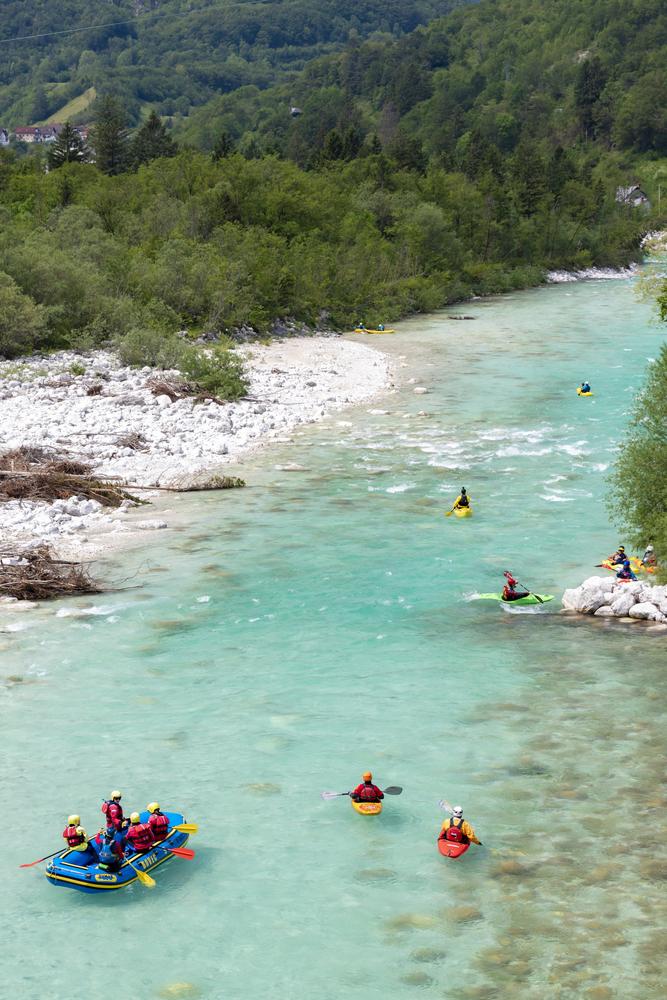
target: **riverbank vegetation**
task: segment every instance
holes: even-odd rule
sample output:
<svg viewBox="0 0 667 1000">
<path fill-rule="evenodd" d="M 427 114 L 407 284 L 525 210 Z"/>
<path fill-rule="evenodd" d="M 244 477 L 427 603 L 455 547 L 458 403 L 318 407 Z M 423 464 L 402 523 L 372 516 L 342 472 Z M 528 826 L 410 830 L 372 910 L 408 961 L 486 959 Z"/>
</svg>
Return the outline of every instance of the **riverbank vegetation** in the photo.
<svg viewBox="0 0 667 1000">
<path fill-rule="evenodd" d="M 214 360 L 188 349 L 188 338 L 246 331 L 270 335 L 277 320 L 290 317 L 311 327 L 390 322 L 407 313 L 433 310 L 469 296 L 504 292 L 540 282 L 548 270 L 622 266 L 641 256 L 640 235 L 660 221 L 646 198 L 618 200 L 618 191 L 646 178 L 649 197 L 659 188 L 660 156 L 667 152 L 667 127 L 659 71 L 665 51 L 666 19 L 658 3 L 611 0 L 500 0 L 467 6 L 427 0 L 406 14 L 400 4 L 318 5 L 305 0 L 266 9 L 252 5 L 191 16 L 174 0 L 151 23 L 155 51 L 148 52 L 144 21 L 101 29 L 72 71 L 77 36 L 43 38 L 14 74 L 73 74 L 97 99 L 86 144 L 71 129 L 51 147 L 47 172 L 43 147 L 16 145 L 0 154 L 0 356 L 11 357 L 33 350 L 114 344 L 128 361 L 178 367 L 215 394 L 242 394 L 244 380 L 227 343 Z M 225 45 L 227 28 L 256 70 L 264 64 L 267 77 L 228 85 L 197 75 L 210 45 Z M 21 101 L 13 78 L 0 87 L 0 99 Z M 32 26 L 51 30 L 48 0 Z M 295 72 L 283 83 L 280 51 Z M 186 99 L 181 111 L 169 105 L 178 89 Z M 422 22 L 454 6 L 453 12 L 421 28 Z M 356 17 L 354 33 L 345 27 L 345 14 Z"/>
<path fill-rule="evenodd" d="M 646 381 L 636 400 L 629 434 L 621 446 L 611 482 L 610 510 L 620 528 L 625 531 L 630 542 L 642 551 L 649 542 L 655 546 L 660 567 L 659 582 L 667 582 L 667 344 L 665 344 L 655 362 L 650 365 Z M 663 319 L 667 317 L 663 295 Z"/>
</svg>

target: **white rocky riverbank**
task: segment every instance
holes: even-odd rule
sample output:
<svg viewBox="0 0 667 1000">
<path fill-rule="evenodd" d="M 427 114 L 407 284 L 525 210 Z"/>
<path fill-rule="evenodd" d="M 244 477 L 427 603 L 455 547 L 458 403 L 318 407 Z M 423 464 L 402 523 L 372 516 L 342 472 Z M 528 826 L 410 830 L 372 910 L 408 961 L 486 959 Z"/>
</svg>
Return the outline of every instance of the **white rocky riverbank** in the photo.
<svg viewBox="0 0 667 1000">
<path fill-rule="evenodd" d="M 226 405 L 153 395 L 147 383 L 156 371 L 123 367 L 111 353 L 97 352 L 85 355 L 65 352 L 43 358 L 0 363 L 0 453 L 26 445 L 51 448 L 59 453 L 91 463 L 99 475 L 119 477 L 133 487 L 183 486 L 266 444 L 281 440 L 299 425 L 323 419 L 330 412 L 371 399 L 387 388 L 392 380 L 389 357 L 371 347 L 339 338 L 307 337 L 241 347 L 250 383 L 248 398 Z M 51 504 L 14 501 L 0 504 L 0 536 L 4 543 L 46 540 L 71 557 L 80 552 L 87 557 L 106 547 L 98 536 L 123 533 L 129 521 L 134 530 L 167 526 L 146 508 L 128 518 L 129 504 L 110 514 L 94 502 L 72 499 Z M 91 531 L 98 543 L 87 545 Z"/>
<path fill-rule="evenodd" d="M 594 576 L 584 581 L 579 587 L 566 590 L 562 598 L 562 604 L 564 609 L 598 617 L 611 617 L 633 620 L 644 620 L 667 625 L 667 586 L 653 586 L 643 581 L 624 583 L 612 577 L 602 577 Z"/>
</svg>

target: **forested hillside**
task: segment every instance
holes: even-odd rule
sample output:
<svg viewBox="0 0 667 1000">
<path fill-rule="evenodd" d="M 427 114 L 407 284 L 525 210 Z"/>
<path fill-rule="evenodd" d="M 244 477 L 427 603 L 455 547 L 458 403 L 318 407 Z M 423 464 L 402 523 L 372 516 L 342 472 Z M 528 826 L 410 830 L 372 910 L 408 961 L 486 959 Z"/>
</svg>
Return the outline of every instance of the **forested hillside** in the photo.
<svg viewBox="0 0 667 1000">
<path fill-rule="evenodd" d="M 267 0 L 263 2 L 227 2 L 223 0 L 86 0 L 3 0 L 0 15 L 0 126 L 11 127 L 45 121 L 74 99 L 78 119 L 84 120 L 89 110 L 84 94 L 112 92 L 121 97 L 135 120 L 147 103 L 162 115 L 183 115 L 214 96 L 248 84 L 261 88 L 283 79 L 315 57 L 342 48 L 350 38 L 364 38 L 376 32 L 394 39 L 453 8 L 460 0 L 330 0 Z"/>
<path fill-rule="evenodd" d="M 324 153 L 332 159 L 350 154 L 338 141 L 351 127 L 358 143 L 377 135 L 384 146 L 401 134 L 413 138 L 413 156 L 444 155 L 448 162 L 463 164 L 510 154 L 523 142 L 568 146 L 586 141 L 603 147 L 667 155 L 667 6 L 660 0 L 486 0 L 478 5 L 465 6 L 398 41 L 375 40 L 349 44 L 344 54 L 312 62 L 289 87 L 289 94 L 305 112 L 296 122 L 282 113 L 288 90 L 279 87 L 261 94 L 251 89 L 216 99 L 190 119 L 184 133 L 191 142 L 209 144 L 220 128 L 247 142 L 250 133 L 258 148 L 276 150 L 306 164 Z"/>
</svg>

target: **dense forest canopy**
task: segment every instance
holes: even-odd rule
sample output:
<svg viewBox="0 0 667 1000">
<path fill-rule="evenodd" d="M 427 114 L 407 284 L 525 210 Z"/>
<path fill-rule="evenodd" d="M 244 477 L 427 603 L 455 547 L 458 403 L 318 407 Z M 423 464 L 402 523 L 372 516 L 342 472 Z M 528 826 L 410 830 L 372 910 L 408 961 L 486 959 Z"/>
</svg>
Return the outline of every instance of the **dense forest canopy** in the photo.
<svg viewBox="0 0 667 1000">
<path fill-rule="evenodd" d="M 207 144 L 221 127 L 239 139 L 250 131 L 261 149 L 278 150 L 304 164 L 318 152 L 330 130 L 343 131 L 352 126 L 362 139 L 377 134 L 384 144 L 402 133 L 418 142 L 426 155 L 446 153 L 466 157 L 470 146 L 491 144 L 503 153 L 511 153 L 523 141 L 543 141 L 567 147 L 577 142 L 594 142 L 606 147 L 667 155 L 667 6 L 659 0 L 486 0 L 478 5 L 466 5 L 403 38 L 395 40 L 352 41 L 341 54 L 314 61 L 287 88 L 278 86 L 262 93 L 250 88 L 215 99 L 188 119 L 184 133 L 191 142 Z M 305 113 L 295 122 L 280 112 L 289 93 Z"/>
<path fill-rule="evenodd" d="M 0 125 L 11 127 L 41 122 L 75 100 L 78 116 L 85 121 L 88 105 L 81 95 L 112 92 L 121 97 L 135 119 L 147 103 L 162 115 L 185 115 L 214 96 L 250 84 L 261 88 L 282 79 L 314 58 L 343 47 L 351 37 L 364 38 L 378 32 L 394 39 L 453 8 L 460 0 L 312 0 L 273 0 L 237 2 L 226 0 L 76 0 L 3 0 L 1 15 L 2 57 L 0 61 Z M 101 25 L 90 30 L 61 33 L 89 25 Z"/>
</svg>

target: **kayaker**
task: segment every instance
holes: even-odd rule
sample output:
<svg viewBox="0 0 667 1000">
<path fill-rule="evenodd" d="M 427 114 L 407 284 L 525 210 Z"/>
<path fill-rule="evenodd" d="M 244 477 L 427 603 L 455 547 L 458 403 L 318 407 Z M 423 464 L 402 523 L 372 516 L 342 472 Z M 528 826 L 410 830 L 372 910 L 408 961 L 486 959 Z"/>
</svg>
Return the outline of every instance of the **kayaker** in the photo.
<svg viewBox="0 0 667 1000">
<path fill-rule="evenodd" d="M 122 806 L 120 805 L 122 795 L 119 790 L 112 791 L 110 799 L 104 801 L 102 805 L 101 810 L 105 816 L 107 821 L 107 825 L 112 825 L 118 830 L 128 823 L 124 819 Z"/>
<path fill-rule="evenodd" d="M 376 802 L 384 799 L 384 794 L 377 786 L 372 783 L 372 772 L 365 772 L 362 776 L 363 781 L 349 794 L 354 801 Z"/>
<path fill-rule="evenodd" d="M 147 810 L 150 814 L 148 824 L 153 834 L 155 840 L 162 840 L 167 836 L 169 828 L 169 818 L 161 811 L 158 802 L 153 802 L 147 805 Z"/>
<path fill-rule="evenodd" d="M 607 561 L 613 565 L 622 564 L 627 558 L 624 546 L 620 545 L 617 550 L 613 555 L 609 556 Z"/>
<path fill-rule="evenodd" d="M 646 548 L 641 560 L 641 565 L 648 567 L 654 567 L 657 563 L 657 559 L 653 545 L 649 544 Z"/>
<path fill-rule="evenodd" d="M 452 509 L 462 508 L 466 508 L 470 506 L 470 501 L 465 487 L 462 487 L 459 495 L 455 501 Z"/>
<path fill-rule="evenodd" d="M 443 839 L 454 842 L 466 844 L 473 843 L 481 846 L 481 842 L 477 837 L 473 828 L 463 817 L 463 811 L 461 806 L 454 806 L 452 817 L 447 819 L 443 822 L 439 839 Z"/>
<path fill-rule="evenodd" d="M 381 333 L 382 332 L 386 329 L 385 328 L 384 324 L 380 323 L 382 324 L 378 324 L 378 329 Z"/>
<path fill-rule="evenodd" d="M 524 590 L 520 592 L 516 589 L 519 585 L 518 581 L 514 578 L 510 572 L 507 571 L 503 574 L 507 581 L 503 589 L 502 599 L 506 601 L 513 601 L 528 596 L 529 592 Z"/>
<path fill-rule="evenodd" d="M 637 580 L 637 577 L 632 570 L 629 560 L 625 559 L 622 565 L 620 570 L 616 574 L 617 579 L 624 580 Z"/>
<path fill-rule="evenodd" d="M 591 391 L 591 386 L 589 382 L 585 381 L 586 382 L 582 382 L 580 388 L 582 393 L 592 392 Z"/>
<path fill-rule="evenodd" d="M 139 813 L 133 812 L 130 817 L 130 824 L 127 830 L 126 835 L 127 846 L 126 853 L 133 853 L 147 850 L 153 846 L 154 841 L 153 834 L 149 825 L 141 822 Z"/>
<path fill-rule="evenodd" d="M 365 325 L 363 321 L 358 321 L 357 325 L 357 329 L 364 330 L 366 329 Z"/>
</svg>

